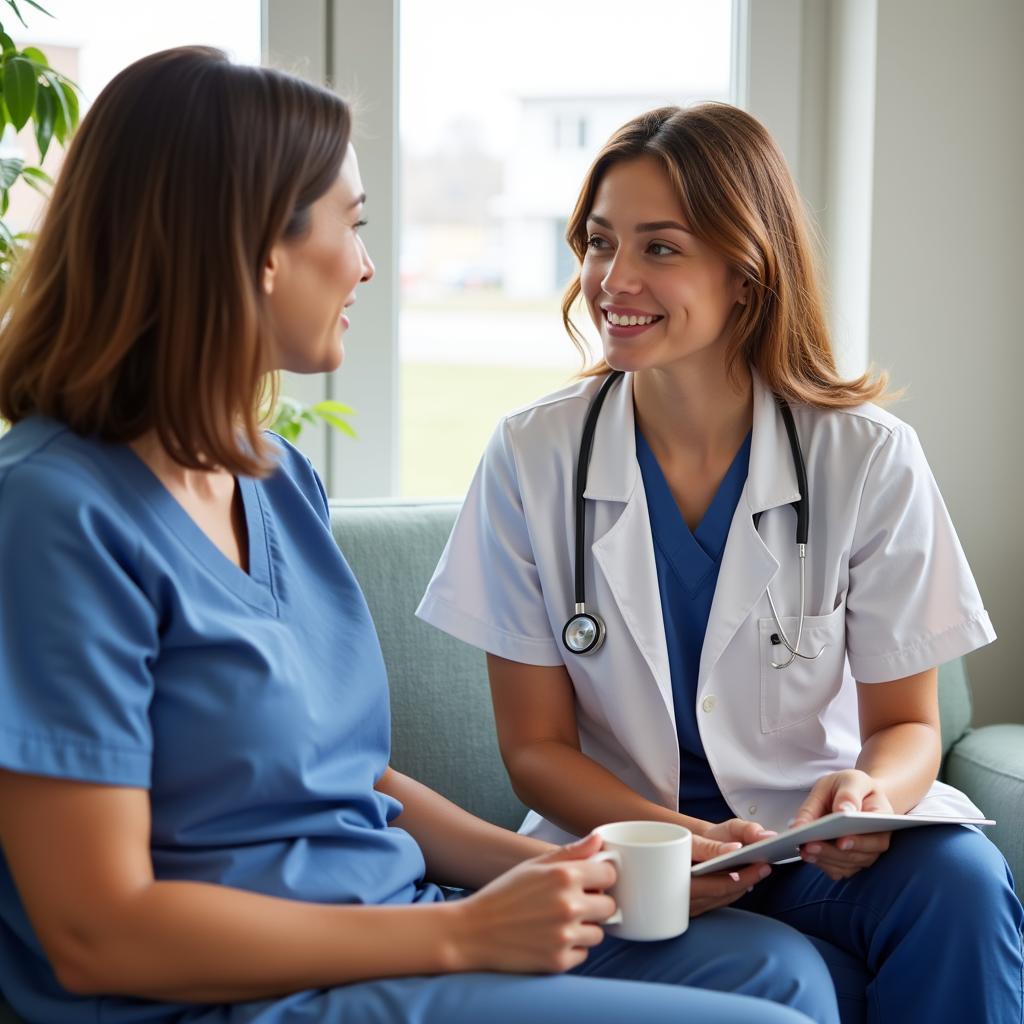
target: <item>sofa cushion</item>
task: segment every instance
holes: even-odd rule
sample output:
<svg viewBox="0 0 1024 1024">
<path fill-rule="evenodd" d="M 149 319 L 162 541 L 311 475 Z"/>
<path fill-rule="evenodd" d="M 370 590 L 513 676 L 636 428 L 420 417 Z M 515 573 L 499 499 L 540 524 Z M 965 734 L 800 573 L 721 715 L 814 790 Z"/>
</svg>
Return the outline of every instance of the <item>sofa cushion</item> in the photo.
<svg viewBox="0 0 1024 1024">
<path fill-rule="evenodd" d="M 959 658 L 939 667 L 938 692 L 940 708 L 942 748 L 944 755 L 949 751 L 951 746 L 965 733 L 970 723 L 972 711 L 968 678 L 963 658 Z"/>
<path fill-rule="evenodd" d="M 332 531 L 364 592 L 381 641 L 388 672 L 392 707 L 392 764 L 478 816 L 515 830 L 526 812 L 513 793 L 498 750 L 483 653 L 449 637 L 415 618 L 414 612 L 437 563 L 458 512 L 459 503 L 363 502 L 336 502 L 331 505 Z"/>
<path fill-rule="evenodd" d="M 997 821 L 997 826 L 984 830 L 1004 854 L 1016 876 L 1015 880 L 1018 894 L 1024 894 L 1024 826 L 1021 821 L 1021 810 L 1024 805 L 1024 724 L 1000 724 L 984 726 L 970 731 L 953 748 L 947 757 L 945 781 L 966 793 L 987 815 Z"/>
</svg>

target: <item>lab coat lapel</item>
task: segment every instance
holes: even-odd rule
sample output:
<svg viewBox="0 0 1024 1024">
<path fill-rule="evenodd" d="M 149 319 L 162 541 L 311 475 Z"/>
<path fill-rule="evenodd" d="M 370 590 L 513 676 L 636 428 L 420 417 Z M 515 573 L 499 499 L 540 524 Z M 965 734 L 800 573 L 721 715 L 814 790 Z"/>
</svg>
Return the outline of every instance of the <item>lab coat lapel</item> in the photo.
<svg viewBox="0 0 1024 1024">
<path fill-rule="evenodd" d="M 585 492 L 588 523 L 593 523 L 592 554 L 611 592 L 623 620 L 649 669 L 670 717 L 674 721 L 670 670 L 648 509 L 636 456 L 632 385 L 632 374 L 626 374 L 608 395 L 597 424 Z M 601 508 L 603 503 L 614 503 L 625 506 L 617 516 L 614 508 Z"/>
<path fill-rule="evenodd" d="M 754 514 L 796 501 L 799 493 L 785 426 L 773 395 L 756 373 L 752 370 L 754 407 L 752 439 L 747 480 L 732 520 L 703 645 L 698 680 L 698 694 L 702 691 L 716 664 L 742 624 L 749 616 L 778 570 L 779 562 L 763 542 L 754 525 Z"/>
</svg>

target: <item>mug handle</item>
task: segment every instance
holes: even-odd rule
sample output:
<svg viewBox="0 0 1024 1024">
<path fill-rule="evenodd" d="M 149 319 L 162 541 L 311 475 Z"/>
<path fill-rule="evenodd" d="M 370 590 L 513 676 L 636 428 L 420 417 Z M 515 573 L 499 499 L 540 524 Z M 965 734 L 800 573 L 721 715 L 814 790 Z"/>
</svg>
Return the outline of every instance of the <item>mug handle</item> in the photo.
<svg viewBox="0 0 1024 1024">
<path fill-rule="evenodd" d="M 616 865 L 617 870 L 621 870 L 621 858 L 617 852 L 605 850 L 597 853 L 589 859 L 596 862 L 609 861 Z M 617 908 L 611 915 L 599 923 L 603 925 L 621 924 L 623 919 L 621 909 Z"/>
</svg>

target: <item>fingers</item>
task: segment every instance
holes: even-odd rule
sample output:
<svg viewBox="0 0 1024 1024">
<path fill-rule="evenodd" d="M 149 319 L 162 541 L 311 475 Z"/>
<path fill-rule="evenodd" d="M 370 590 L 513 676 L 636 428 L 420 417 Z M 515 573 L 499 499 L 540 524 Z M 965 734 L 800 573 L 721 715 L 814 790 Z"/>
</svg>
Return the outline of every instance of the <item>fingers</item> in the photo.
<svg viewBox="0 0 1024 1024">
<path fill-rule="evenodd" d="M 813 787 L 805 800 L 789 823 L 791 827 L 796 827 L 816 820 L 832 810 L 832 792 L 833 776 L 826 776 L 818 780 Z"/>
<path fill-rule="evenodd" d="M 697 916 L 702 913 L 727 905 L 738 899 L 757 883 L 771 875 L 771 867 L 766 864 L 754 864 L 733 872 L 720 872 L 691 879 L 691 916 Z"/>
<path fill-rule="evenodd" d="M 725 853 L 732 852 L 742 847 L 743 843 L 739 841 L 725 842 L 711 839 L 693 834 L 692 858 L 695 863 L 711 859 Z"/>
<path fill-rule="evenodd" d="M 568 844 L 556 848 L 538 857 L 538 861 L 544 863 L 551 863 L 575 860 L 590 857 L 601 849 L 602 841 L 596 833 L 590 833 L 589 835 Z"/>
</svg>

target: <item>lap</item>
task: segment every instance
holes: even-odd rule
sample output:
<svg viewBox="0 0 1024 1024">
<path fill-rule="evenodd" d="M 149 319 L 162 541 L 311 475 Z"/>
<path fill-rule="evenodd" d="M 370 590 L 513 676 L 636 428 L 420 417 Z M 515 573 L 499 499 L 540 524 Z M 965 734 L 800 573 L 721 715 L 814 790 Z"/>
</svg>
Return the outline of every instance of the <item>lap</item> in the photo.
<svg viewBox="0 0 1024 1024">
<path fill-rule="evenodd" d="M 532 976 L 491 973 L 386 979 L 313 992 L 302 992 L 280 1000 L 210 1008 L 184 1018 L 190 1024 L 476 1024 L 483 1019 L 492 1024 L 562 1024 L 569 1020 L 585 1020 L 590 1024 L 705 1022 L 712 1024 L 807 1024 L 808 1020 L 835 1021 L 834 997 L 825 966 L 811 944 L 791 928 L 769 919 L 729 909 L 697 918 L 683 936 L 662 942 L 636 943 L 609 938 L 592 952 L 586 963 L 568 975 Z"/>
</svg>

